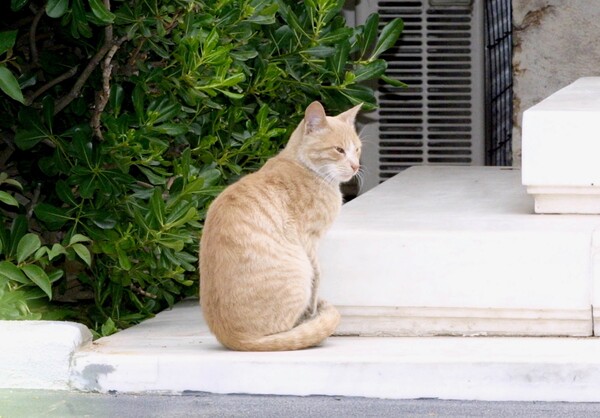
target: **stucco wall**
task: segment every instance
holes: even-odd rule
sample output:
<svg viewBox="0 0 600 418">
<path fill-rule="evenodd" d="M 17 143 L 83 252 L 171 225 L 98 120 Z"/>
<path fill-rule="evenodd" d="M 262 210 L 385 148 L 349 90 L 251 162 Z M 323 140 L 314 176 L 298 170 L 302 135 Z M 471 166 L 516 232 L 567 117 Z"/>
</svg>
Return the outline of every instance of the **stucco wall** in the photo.
<svg viewBox="0 0 600 418">
<path fill-rule="evenodd" d="M 514 119 L 513 140 L 514 166 L 521 166 L 521 130 L 522 112 L 564 86 L 583 76 L 600 76 L 600 0 L 513 0 L 514 84 Z"/>
</svg>

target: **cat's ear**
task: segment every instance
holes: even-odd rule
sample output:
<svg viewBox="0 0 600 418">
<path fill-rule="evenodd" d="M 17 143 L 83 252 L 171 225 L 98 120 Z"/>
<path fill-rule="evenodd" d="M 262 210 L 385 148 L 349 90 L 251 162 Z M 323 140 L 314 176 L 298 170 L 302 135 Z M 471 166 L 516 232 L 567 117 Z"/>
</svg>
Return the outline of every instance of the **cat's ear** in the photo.
<svg viewBox="0 0 600 418">
<path fill-rule="evenodd" d="M 353 125 L 356 117 L 362 106 L 362 102 L 361 104 L 357 105 L 350 109 L 338 115 L 337 118 L 351 125 Z"/>
<path fill-rule="evenodd" d="M 314 101 L 306 108 L 304 120 L 305 122 L 305 134 L 311 134 L 321 130 L 327 129 L 329 125 L 328 125 L 325 111 L 323 107 L 318 101 Z"/>
</svg>

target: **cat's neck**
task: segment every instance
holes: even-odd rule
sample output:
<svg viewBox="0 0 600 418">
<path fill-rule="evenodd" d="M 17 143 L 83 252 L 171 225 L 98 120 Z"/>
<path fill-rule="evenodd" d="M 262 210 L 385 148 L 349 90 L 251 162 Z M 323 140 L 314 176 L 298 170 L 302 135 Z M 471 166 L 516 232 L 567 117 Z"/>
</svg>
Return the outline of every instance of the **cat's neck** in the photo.
<svg viewBox="0 0 600 418">
<path fill-rule="evenodd" d="M 297 159 L 300 151 L 300 146 L 303 136 L 304 126 L 305 122 L 301 120 L 301 122 L 296 128 L 293 132 L 284 149 L 279 154 L 290 159 Z"/>
<path fill-rule="evenodd" d="M 328 183 L 335 188 L 339 188 L 340 183 L 330 178 L 326 180 L 322 173 L 319 173 L 318 169 L 310 164 L 307 159 L 302 157 L 302 153 L 300 145 L 303 138 L 304 126 L 304 121 L 302 121 L 292 134 L 286 146 L 279 154 L 279 158 L 288 160 L 300 166 L 307 171 L 318 180 Z"/>
</svg>

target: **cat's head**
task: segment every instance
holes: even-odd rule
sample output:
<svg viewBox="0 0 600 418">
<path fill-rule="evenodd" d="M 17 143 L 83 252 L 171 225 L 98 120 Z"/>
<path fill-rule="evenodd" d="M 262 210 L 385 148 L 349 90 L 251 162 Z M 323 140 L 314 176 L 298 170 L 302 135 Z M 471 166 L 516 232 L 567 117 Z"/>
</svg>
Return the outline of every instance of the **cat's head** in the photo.
<svg viewBox="0 0 600 418">
<path fill-rule="evenodd" d="M 350 180 L 360 170 L 361 141 L 355 129 L 355 118 L 362 105 L 356 106 L 334 117 L 327 116 L 323 107 L 320 103 L 315 101 L 307 107 L 304 119 L 295 133 L 298 137 L 296 156 L 302 163 L 328 181 L 343 182 Z"/>
</svg>

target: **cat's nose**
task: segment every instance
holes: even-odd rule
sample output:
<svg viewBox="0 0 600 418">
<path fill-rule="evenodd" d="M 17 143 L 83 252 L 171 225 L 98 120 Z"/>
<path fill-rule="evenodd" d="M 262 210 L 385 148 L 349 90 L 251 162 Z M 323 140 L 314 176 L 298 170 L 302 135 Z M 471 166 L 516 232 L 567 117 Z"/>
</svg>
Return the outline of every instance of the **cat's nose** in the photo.
<svg viewBox="0 0 600 418">
<path fill-rule="evenodd" d="M 350 165 L 352 169 L 355 173 L 359 170 L 360 166 L 360 164 L 359 163 L 351 162 Z"/>
</svg>

